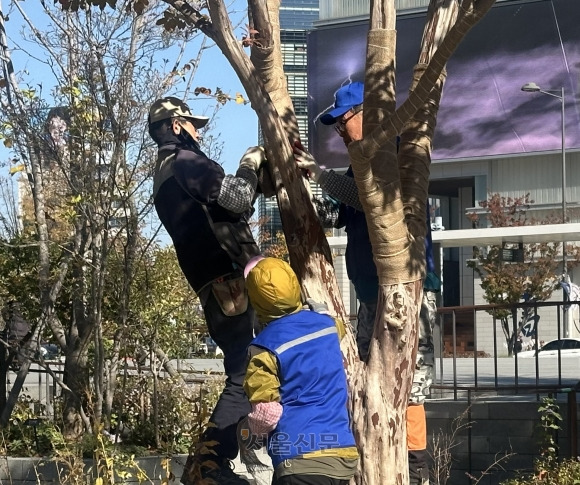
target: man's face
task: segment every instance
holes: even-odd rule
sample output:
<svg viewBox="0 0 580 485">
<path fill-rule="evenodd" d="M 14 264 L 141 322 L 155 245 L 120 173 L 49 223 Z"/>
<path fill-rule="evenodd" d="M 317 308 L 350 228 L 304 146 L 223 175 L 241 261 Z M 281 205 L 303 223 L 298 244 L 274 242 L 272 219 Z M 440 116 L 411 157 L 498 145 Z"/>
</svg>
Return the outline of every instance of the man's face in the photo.
<svg viewBox="0 0 580 485">
<path fill-rule="evenodd" d="M 176 135 L 185 134 L 189 135 L 195 142 L 199 143 L 200 139 L 200 135 L 196 128 L 190 121 L 181 119 L 174 119 L 172 124 L 173 130 Z"/>
<path fill-rule="evenodd" d="M 363 119 L 362 110 L 351 109 L 344 114 L 344 115 L 337 119 L 335 126 L 337 132 L 347 147 L 352 141 L 360 141 L 362 138 L 362 123 Z"/>
</svg>

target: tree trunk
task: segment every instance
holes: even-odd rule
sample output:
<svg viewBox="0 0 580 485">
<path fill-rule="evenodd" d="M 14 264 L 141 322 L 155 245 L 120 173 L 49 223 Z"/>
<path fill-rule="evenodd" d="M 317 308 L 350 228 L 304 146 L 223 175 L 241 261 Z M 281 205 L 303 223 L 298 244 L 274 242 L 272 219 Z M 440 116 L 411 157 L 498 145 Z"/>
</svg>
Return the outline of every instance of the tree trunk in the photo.
<svg viewBox="0 0 580 485">
<path fill-rule="evenodd" d="M 31 336 L 22 347 L 18 351 L 24 356 L 24 360 L 20 366 L 14 383 L 6 400 L 6 374 L 8 370 L 9 361 L 5 361 L 3 371 L 0 375 L 3 379 L 4 394 L 2 396 L 2 405 L 0 408 L 0 427 L 7 427 L 10 417 L 19 397 L 32 362 L 30 357 L 36 354 L 38 350 L 38 344 L 43 326 L 38 323 L 33 330 Z M 3 343 L 2 346 L 2 352 L 6 354 L 7 350 Z"/>
<path fill-rule="evenodd" d="M 91 425 L 84 414 L 84 408 L 86 403 L 88 403 L 88 392 L 89 372 L 87 362 L 86 347 L 84 351 L 77 347 L 67 355 L 64 368 L 64 376 L 63 381 L 70 391 L 64 393 L 63 422 L 64 427 L 63 435 L 75 439 L 79 438 L 86 432 L 92 432 Z"/>
<path fill-rule="evenodd" d="M 408 465 L 406 431 L 406 412 L 416 359 L 419 318 L 425 263 L 426 210 L 431 144 L 444 77 L 440 74 L 447 59 L 455 47 L 447 46 L 433 64 L 430 76 L 438 76 L 440 80 L 425 85 L 420 82 L 429 68 L 438 46 L 435 39 L 448 39 L 446 34 L 455 23 L 454 11 L 444 2 L 433 1 L 424 35 L 420 63 L 415 70 L 415 79 L 406 105 L 395 112 L 394 70 L 396 37 L 394 30 L 395 9 L 393 0 L 372 3 L 365 80 L 366 88 L 362 146 L 349 147 L 354 175 L 365 212 L 379 277 L 380 289 L 375 327 L 365 371 L 358 373 L 353 392 L 354 425 L 361 455 L 361 468 L 356 482 L 371 485 L 408 484 Z M 401 132 L 401 145 L 397 156 L 394 135 Z M 457 42 L 461 36 L 450 37 Z M 397 128 L 389 132 L 388 126 Z"/>
</svg>

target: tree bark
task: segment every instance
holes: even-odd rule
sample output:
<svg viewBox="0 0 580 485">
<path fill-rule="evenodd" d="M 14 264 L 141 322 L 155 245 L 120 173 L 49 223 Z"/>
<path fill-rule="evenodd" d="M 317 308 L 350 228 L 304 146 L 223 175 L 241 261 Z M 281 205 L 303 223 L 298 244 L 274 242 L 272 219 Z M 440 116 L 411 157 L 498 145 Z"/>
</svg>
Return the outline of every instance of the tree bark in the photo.
<svg viewBox="0 0 580 485">
<path fill-rule="evenodd" d="M 444 78 L 444 64 L 462 36 L 454 35 L 448 38 L 446 34 L 455 23 L 454 11 L 444 2 L 433 1 L 424 35 L 420 63 L 416 68 L 414 81 L 409 98 L 399 110 L 395 110 L 395 81 L 394 76 L 396 35 L 393 28 L 394 2 L 387 0 L 371 7 L 371 30 L 369 34 L 365 80 L 366 88 L 362 146 L 349 146 L 354 175 L 365 212 L 378 271 L 380 288 L 375 327 L 365 371 L 358 373 L 353 392 L 354 428 L 361 455 L 360 473 L 356 483 L 389 485 L 408 483 L 408 463 L 406 433 L 406 413 L 417 351 L 417 338 L 425 263 L 426 203 L 428 187 L 431 144 Z M 401 131 L 401 145 L 397 156 L 394 136 Z M 451 43 L 439 52 L 437 38 Z M 422 85 L 427 78 L 436 76 L 440 79 Z M 467 30 L 465 23 L 461 29 L 464 35 Z M 477 16 L 465 16 L 472 22 Z"/>
</svg>

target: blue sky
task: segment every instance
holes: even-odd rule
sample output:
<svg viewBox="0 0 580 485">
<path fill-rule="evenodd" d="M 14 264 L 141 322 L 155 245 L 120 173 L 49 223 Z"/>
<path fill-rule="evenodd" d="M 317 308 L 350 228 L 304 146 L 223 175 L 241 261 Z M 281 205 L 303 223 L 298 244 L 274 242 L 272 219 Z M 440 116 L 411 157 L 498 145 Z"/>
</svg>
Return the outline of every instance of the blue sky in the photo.
<svg viewBox="0 0 580 485">
<path fill-rule="evenodd" d="M 230 101 L 219 109 L 212 133 L 224 145 L 219 162 L 227 173 L 235 173 L 241 157 L 248 147 L 258 144 L 258 123 L 256 114 L 249 104 L 240 104 Z M 14 9 L 4 8 L 3 15 L 9 15 L 6 25 L 9 49 L 14 49 L 12 56 L 15 72 L 25 74 L 23 78 L 33 86 L 43 83 L 43 93 L 48 94 L 54 84 L 53 73 L 48 70 L 47 66 L 34 58 L 41 55 L 40 50 L 30 43 L 22 41 L 21 32 L 29 29 L 19 12 Z M 233 98 L 240 92 L 247 99 L 245 92 L 237 76 L 225 57 L 215 45 L 204 50 L 202 58 L 191 86 L 191 91 L 200 86 L 210 88 L 213 92 L 217 87 Z M 228 4 L 233 24 L 239 26 L 236 30 L 236 38 L 241 38 L 246 22 L 246 1 L 235 0 Z M 215 105 L 215 99 L 192 94 L 185 100 L 195 114 L 211 114 Z M 42 8 L 30 2 L 20 2 L 21 6 L 39 31 L 47 22 Z M 11 177 L 8 172 L 10 153 L 0 141 L 0 176 L 15 184 L 18 176 Z M 201 40 L 199 35 L 188 47 L 182 58 L 181 64 L 197 57 Z M 157 218 L 153 214 L 151 219 L 144 221 L 144 234 L 154 234 L 159 226 Z M 160 65 L 162 59 L 169 59 L 168 65 L 173 65 L 175 55 L 168 51 L 158 54 Z M 169 244 L 171 240 L 163 229 L 156 237 L 162 245 Z M 15 48 L 15 44 L 20 44 L 31 51 L 27 54 Z M 208 45 L 212 45 L 208 38 Z"/>
<path fill-rule="evenodd" d="M 229 102 L 219 110 L 214 135 L 220 134 L 220 138 L 224 143 L 222 155 L 220 161 L 227 173 L 235 172 L 240 158 L 248 147 L 257 144 L 257 117 L 249 104 L 240 105 L 233 102 Z M 213 90 L 217 87 L 234 98 L 239 91 L 245 98 L 245 93 L 234 71 L 217 47 L 214 46 L 205 50 L 192 86 L 204 86 Z M 26 69 L 29 73 L 29 78 L 32 85 L 40 79 L 45 83 L 44 92 L 48 91 L 47 85 L 50 81 L 51 73 L 44 76 L 41 71 L 47 68 L 21 52 L 15 51 L 13 55 L 14 68 L 17 72 Z M 14 48 L 13 41 L 20 38 L 20 32 L 24 27 L 24 22 L 18 13 L 13 10 L 6 24 L 9 48 Z M 233 19 L 235 24 L 246 25 L 244 20 L 246 3 L 240 0 L 236 0 L 230 4 L 229 10 L 234 12 Z M 204 112 L 214 100 L 204 100 L 191 94 L 187 101 L 194 112 Z M 40 14 L 42 9 L 32 8 L 31 4 L 24 2 L 22 6 L 36 26 L 41 28 L 43 20 Z M 182 59 L 189 59 L 196 56 L 198 48 L 195 44 L 190 47 L 189 56 L 185 55 Z M 0 161 L 8 160 L 9 152 L 0 144 Z M 237 31 L 239 38 L 242 31 L 240 27 Z M 166 52 L 163 57 L 168 57 Z"/>
<path fill-rule="evenodd" d="M 220 139 L 224 142 L 223 154 L 220 161 L 227 173 L 233 173 L 237 168 L 240 158 L 248 147 L 258 143 L 258 122 L 256 114 L 249 104 L 241 105 L 232 101 L 227 103 L 219 111 L 214 134 L 221 133 Z M 215 89 L 217 86 L 234 98 L 237 93 L 241 93 L 246 98 L 245 92 L 233 69 L 229 64 L 218 48 L 214 46 L 204 54 L 201 64 L 200 70 L 196 76 L 195 85 Z M 208 102 L 197 100 L 194 96 L 186 100 L 194 113 Z"/>
</svg>

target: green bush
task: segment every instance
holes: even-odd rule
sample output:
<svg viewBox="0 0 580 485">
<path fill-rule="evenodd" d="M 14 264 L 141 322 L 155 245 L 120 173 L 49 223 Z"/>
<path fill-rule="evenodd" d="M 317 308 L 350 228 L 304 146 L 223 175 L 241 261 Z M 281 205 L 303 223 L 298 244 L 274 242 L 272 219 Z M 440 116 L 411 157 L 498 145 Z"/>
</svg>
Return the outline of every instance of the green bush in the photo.
<svg viewBox="0 0 580 485">
<path fill-rule="evenodd" d="M 560 431 L 562 418 L 558 404 L 555 398 L 550 395 L 542 398 L 542 403 L 538 409 L 539 417 L 539 422 L 537 426 L 539 433 L 540 458 L 535 462 L 534 473 L 505 481 L 501 485 L 580 485 L 580 462 L 578 458 L 558 460 L 558 447 L 555 434 Z"/>
<path fill-rule="evenodd" d="M 157 400 L 153 392 L 152 377 L 136 376 L 130 379 L 125 392 L 118 394 L 120 400 L 115 402 L 115 408 L 122 410 L 117 425 L 122 424 L 121 440 L 124 445 L 134 445 L 167 454 L 187 453 L 192 443 L 196 442 L 208 421 L 223 386 L 223 378 L 206 380 L 202 385 L 185 385 L 178 380 L 169 378 L 158 380 L 156 386 Z"/>
<path fill-rule="evenodd" d="M 129 378 L 123 389 L 119 388 L 114 406 L 117 412 L 112 419 L 112 430 L 102 430 L 99 434 L 86 433 L 76 442 L 64 438 L 57 423 L 45 418 L 45 409 L 28 395 L 21 395 L 13 412 L 8 426 L 0 431 L 0 453 L 9 456 L 74 456 L 92 458 L 96 450 L 104 444 L 109 452 L 124 453 L 136 456 L 144 456 L 148 454 L 162 454 L 167 455 L 187 453 L 192 445 L 198 442 L 202 431 L 207 424 L 212 411 L 223 387 L 224 378 L 209 378 L 202 384 L 191 385 L 175 379 L 159 379 L 154 387 L 151 376 L 140 375 Z M 54 401 L 55 415 L 60 417 L 59 402 Z M 36 426 L 29 425 L 33 419 Z M 152 389 L 156 389 L 157 399 Z"/>
<path fill-rule="evenodd" d="M 4 455 L 21 456 L 42 456 L 52 452 L 55 445 L 63 441 L 62 435 L 59 428 L 51 421 L 40 417 L 44 412 L 43 407 L 28 395 L 22 393 L 13 411 L 7 426 L 0 430 L 0 453 Z"/>
<path fill-rule="evenodd" d="M 566 459 L 559 462 L 552 460 L 540 460 L 536 463 L 534 475 L 524 476 L 512 479 L 502 482 L 503 485 L 580 485 L 580 460 L 577 458 L 573 459 Z"/>
</svg>

